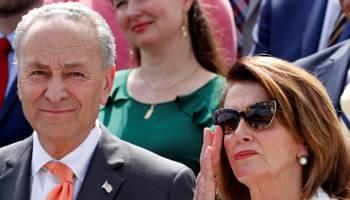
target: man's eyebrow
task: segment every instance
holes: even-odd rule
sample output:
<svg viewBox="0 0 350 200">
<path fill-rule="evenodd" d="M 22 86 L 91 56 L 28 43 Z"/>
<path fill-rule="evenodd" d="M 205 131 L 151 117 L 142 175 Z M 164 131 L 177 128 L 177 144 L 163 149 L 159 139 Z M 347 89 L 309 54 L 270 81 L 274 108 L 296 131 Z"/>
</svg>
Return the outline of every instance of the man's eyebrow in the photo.
<svg viewBox="0 0 350 200">
<path fill-rule="evenodd" d="M 28 64 L 29 67 L 41 69 L 47 69 L 51 68 L 47 65 L 37 62 L 32 62 Z"/>
<path fill-rule="evenodd" d="M 78 62 L 74 62 L 72 63 L 66 64 L 65 63 L 64 68 L 70 69 L 72 68 L 76 68 L 83 65 L 81 64 L 83 63 Z"/>
<path fill-rule="evenodd" d="M 39 62 L 35 62 L 37 61 L 33 62 L 32 62 L 28 64 L 29 67 L 41 69 L 49 69 L 50 67 L 49 65 L 43 64 Z M 79 62 L 74 62 L 72 63 L 66 64 L 65 63 L 64 68 L 70 69 L 72 68 L 76 68 L 83 65 Z"/>
</svg>

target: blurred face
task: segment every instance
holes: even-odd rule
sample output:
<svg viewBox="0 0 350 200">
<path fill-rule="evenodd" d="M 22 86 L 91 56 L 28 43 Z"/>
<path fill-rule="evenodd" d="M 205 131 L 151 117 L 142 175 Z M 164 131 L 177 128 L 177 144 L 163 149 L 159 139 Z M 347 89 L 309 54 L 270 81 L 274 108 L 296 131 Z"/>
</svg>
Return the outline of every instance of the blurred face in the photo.
<svg viewBox="0 0 350 200">
<path fill-rule="evenodd" d="M 348 21 L 350 21 L 350 0 L 339 0 L 340 6 L 341 4 L 342 9 L 344 12 Z"/>
<path fill-rule="evenodd" d="M 241 118 L 238 126 L 235 132 L 224 136 L 224 146 L 232 169 L 238 180 L 248 186 L 255 181 L 278 176 L 284 173 L 294 173 L 297 168 L 301 169 L 298 159 L 298 155 L 306 152 L 305 148 L 299 143 L 294 138 L 278 121 L 276 116 L 270 126 L 264 129 L 254 130 L 248 127 L 243 118 Z M 239 110 L 244 110 L 247 106 L 260 101 L 270 100 L 267 94 L 261 84 L 253 82 L 236 82 L 229 90 L 224 105 L 225 108 L 235 108 Z"/>
<path fill-rule="evenodd" d="M 23 11 L 24 11 L 35 5 L 41 5 L 43 4 L 43 0 L 0 0 L 0 17 L 8 17 L 22 12 Z"/>
<path fill-rule="evenodd" d="M 158 41 L 164 41 L 174 37 L 181 37 L 182 33 L 181 28 L 183 21 L 185 15 L 191 7 L 193 0 L 113 0 L 116 10 L 117 20 L 124 33 L 130 42 L 135 46 L 141 48 L 148 45 L 153 44 Z"/>
<path fill-rule="evenodd" d="M 34 129 L 39 135 L 39 139 L 54 141 L 63 141 L 67 140 L 72 141 L 79 140 L 86 137 L 94 126 L 99 112 L 99 105 L 106 103 L 113 80 L 112 73 L 114 69 L 103 70 L 100 49 L 95 32 L 90 26 L 80 22 L 44 20 L 37 20 L 30 28 L 20 43 L 19 54 L 18 95 L 22 102 L 23 110 L 26 118 Z"/>
</svg>

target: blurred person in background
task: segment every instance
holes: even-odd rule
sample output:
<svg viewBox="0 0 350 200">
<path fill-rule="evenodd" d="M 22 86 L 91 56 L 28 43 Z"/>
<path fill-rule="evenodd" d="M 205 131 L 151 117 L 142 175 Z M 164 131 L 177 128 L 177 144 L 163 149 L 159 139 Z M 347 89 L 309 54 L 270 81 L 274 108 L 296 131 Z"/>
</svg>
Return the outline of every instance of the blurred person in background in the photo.
<svg viewBox="0 0 350 200">
<path fill-rule="evenodd" d="M 122 139 L 147 149 L 167 158 L 186 164 L 197 174 L 199 170 L 199 156 L 203 140 L 202 131 L 204 127 L 214 127 L 211 118 L 211 113 L 218 107 L 218 90 L 224 83 L 224 79 L 221 75 L 225 73 L 225 60 L 213 36 L 212 30 L 206 15 L 203 11 L 201 4 L 196 0 L 165 0 L 161 1 L 155 0 L 142 1 L 134 0 L 114 0 L 117 18 L 120 25 L 125 35 L 133 46 L 132 53 L 140 67 L 125 70 L 117 71 L 115 75 L 115 80 L 111 94 L 106 105 L 101 107 L 99 119 L 112 133 Z"/>
<path fill-rule="evenodd" d="M 279 58 L 292 62 L 298 59 L 308 56 L 345 40 L 349 38 L 350 34 L 350 24 L 346 19 L 338 0 L 292 0 L 262 0 L 260 8 L 260 13 L 256 24 L 253 30 L 253 37 L 254 43 L 250 55 L 255 55 L 261 53 L 266 53 Z"/>
<path fill-rule="evenodd" d="M 350 140 L 350 89 L 349 82 L 350 84 L 350 40 L 346 40 L 342 42 L 334 45 L 322 51 L 316 53 L 304 58 L 298 60 L 293 63 L 309 71 L 323 84 L 327 91 L 332 101 L 334 107 L 337 112 L 343 133 Z M 343 11 L 344 11 L 347 23 L 349 23 L 350 19 L 350 1 L 340 0 L 340 3 Z"/>
</svg>

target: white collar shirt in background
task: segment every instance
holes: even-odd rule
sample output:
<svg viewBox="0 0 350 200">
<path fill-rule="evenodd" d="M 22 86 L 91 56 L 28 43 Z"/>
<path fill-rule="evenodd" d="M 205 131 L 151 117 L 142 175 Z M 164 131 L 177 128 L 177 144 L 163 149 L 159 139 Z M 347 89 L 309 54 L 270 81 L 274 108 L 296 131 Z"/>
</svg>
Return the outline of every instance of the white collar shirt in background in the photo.
<svg viewBox="0 0 350 200">
<path fill-rule="evenodd" d="M 339 0 L 328 0 L 325 16 L 324 20 L 321 34 L 318 49 L 318 51 L 320 51 L 327 48 L 330 37 L 332 33 L 333 28 L 337 20 L 342 9 L 339 3 Z"/>
<path fill-rule="evenodd" d="M 5 94 L 5 100 L 8 96 L 8 94 L 13 84 L 17 84 L 15 82 L 17 76 L 18 70 L 18 68 L 16 64 L 15 66 L 14 59 L 14 55 L 13 44 L 15 32 L 12 32 L 6 36 L 9 41 L 12 47 L 12 49 L 8 54 L 8 64 L 9 74 L 8 81 Z M 0 39 L 4 37 L 6 35 L 0 32 Z"/>
<path fill-rule="evenodd" d="M 96 119 L 95 126 L 91 131 L 87 138 L 75 149 L 70 153 L 59 160 L 53 159 L 43 148 L 38 138 L 38 134 L 34 131 L 33 136 L 33 142 L 32 163 L 31 167 L 30 194 L 30 200 L 44 200 L 48 194 L 54 187 L 60 183 L 59 179 L 49 172 L 44 166 L 47 162 L 51 161 L 56 162 L 58 161 L 65 164 L 72 170 L 74 174 L 73 181 L 73 187 L 74 189 L 73 200 L 77 198 L 80 189 L 92 157 L 94 151 L 98 143 L 101 134 L 101 130 L 99 126 L 99 123 Z"/>
</svg>

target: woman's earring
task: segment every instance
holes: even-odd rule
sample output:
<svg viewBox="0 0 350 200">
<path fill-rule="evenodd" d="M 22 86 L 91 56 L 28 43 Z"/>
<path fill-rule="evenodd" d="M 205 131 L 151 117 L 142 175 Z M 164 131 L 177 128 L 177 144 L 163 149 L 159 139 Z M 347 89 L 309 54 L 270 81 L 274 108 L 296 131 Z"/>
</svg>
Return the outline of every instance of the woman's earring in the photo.
<svg viewBox="0 0 350 200">
<path fill-rule="evenodd" d="M 133 47 L 129 50 L 131 51 L 129 52 L 131 56 L 135 53 L 134 52 Z"/>
<path fill-rule="evenodd" d="M 187 36 L 187 28 L 186 28 L 188 21 L 187 15 L 185 15 L 184 18 L 183 23 L 181 28 L 182 30 L 183 36 Z"/>
<path fill-rule="evenodd" d="M 307 157 L 303 156 L 299 159 L 299 163 L 304 166 L 305 165 L 309 162 L 308 161 Z"/>
</svg>

